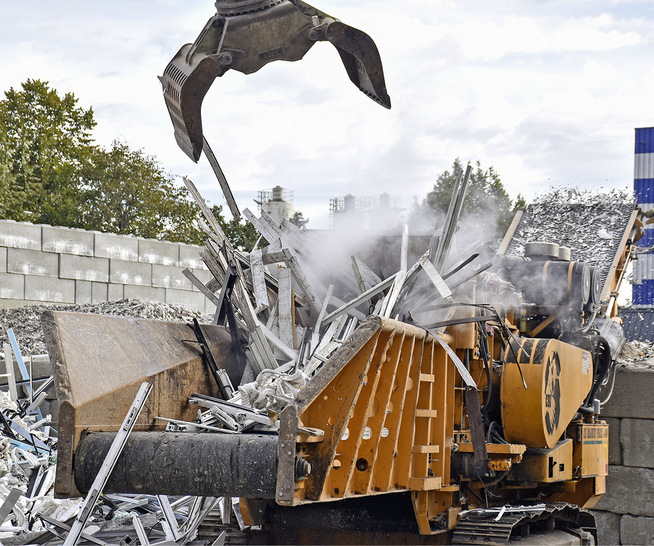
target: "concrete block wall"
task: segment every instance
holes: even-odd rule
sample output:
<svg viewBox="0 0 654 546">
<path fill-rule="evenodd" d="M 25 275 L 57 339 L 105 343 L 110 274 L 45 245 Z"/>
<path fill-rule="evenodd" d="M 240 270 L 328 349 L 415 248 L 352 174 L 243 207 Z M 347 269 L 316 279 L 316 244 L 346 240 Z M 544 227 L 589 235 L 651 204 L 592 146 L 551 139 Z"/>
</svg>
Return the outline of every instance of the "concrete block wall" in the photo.
<svg viewBox="0 0 654 546">
<path fill-rule="evenodd" d="M 610 425 L 609 475 L 607 479 L 607 491 L 594 508 L 598 525 L 600 544 L 654 544 L 654 362 L 644 362 L 641 364 L 618 368 L 613 396 L 602 410 L 603 417 Z"/>
<path fill-rule="evenodd" d="M 206 313 L 213 313 L 215 307 L 190 282 L 182 273 L 185 268 L 191 269 L 200 280 L 207 283 L 211 276 L 199 255 L 201 247 L 142 238 L 6 220 L 0 220 L 0 308 L 36 303 L 86 304 L 123 299 L 140 299 L 181 305 Z"/>
</svg>

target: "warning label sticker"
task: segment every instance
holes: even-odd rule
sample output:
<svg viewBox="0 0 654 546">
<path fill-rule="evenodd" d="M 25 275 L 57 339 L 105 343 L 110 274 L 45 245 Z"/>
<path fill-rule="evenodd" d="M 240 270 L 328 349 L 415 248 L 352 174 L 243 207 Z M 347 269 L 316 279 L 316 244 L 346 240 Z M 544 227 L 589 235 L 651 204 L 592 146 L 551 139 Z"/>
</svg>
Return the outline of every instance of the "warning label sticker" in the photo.
<svg viewBox="0 0 654 546">
<path fill-rule="evenodd" d="M 592 366 L 592 358 L 590 353 L 586 351 L 584 351 L 582 355 L 582 365 L 581 370 L 583 375 L 587 375 L 590 370 L 591 370 Z"/>
</svg>

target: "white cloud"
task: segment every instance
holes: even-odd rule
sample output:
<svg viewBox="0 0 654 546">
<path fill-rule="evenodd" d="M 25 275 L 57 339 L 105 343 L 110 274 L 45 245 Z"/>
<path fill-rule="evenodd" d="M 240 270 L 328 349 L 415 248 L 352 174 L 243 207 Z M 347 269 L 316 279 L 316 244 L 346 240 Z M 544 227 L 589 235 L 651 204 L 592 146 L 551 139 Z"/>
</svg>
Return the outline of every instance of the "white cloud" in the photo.
<svg viewBox="0 0 654 546">
<path fill-rule="evenodd" d="M 548 183 L 621 186 L 630 184 L 634 127 L 654 125 L 654 108 L 650 96 L 654 83 L 654 70 L 645 62 L 652 54 L 654 14 L 649 2 L 634 0 L 595 2 L 588 0 L 502 0 L 482 4 L 468 0 L 358 0 L 312 0 L 317 7 L 370 34 L 379 46 L 394 107 L 387 112 L 359 93 L 349 81 L 336 51 L 327 43 L 318 43 L 300 63 L 275 63 L 248 77 L 231 72 L 216 81 L 204 101 L 203 116 L 206 134 L 242 206 L 250 206 L 257 190 L 281 185 L 295 191 L 295 205 L 311 218 L 311 227 L 327 226 L 329 198 L 351 193 L 370 195 L 384 191 L 422 199 L 439 173 L 450 167 L 454 157 L 495 166 L 513 197 L 519 192 L 530 197 Z M 175 0 L 37 2 L 28 0 L 3 6 L 5 30 L 0 40 L 3 70 L 0 74 L 0 90 L 16 87 L 28 77 L 45 79 L 62 92 L 73 91 L 84 107 L 93 106 L 98 124 L 96 138 L 106 146 L 116 137 L 157 156 L 170 172 L 190 175 L 211 202 L 222 203 L 212 172 L 204 159 L 196 166 L 177 148 L 157 77 L 182 44 L 193 41 L 213 12 L 212 3 Z"/>
</svg>

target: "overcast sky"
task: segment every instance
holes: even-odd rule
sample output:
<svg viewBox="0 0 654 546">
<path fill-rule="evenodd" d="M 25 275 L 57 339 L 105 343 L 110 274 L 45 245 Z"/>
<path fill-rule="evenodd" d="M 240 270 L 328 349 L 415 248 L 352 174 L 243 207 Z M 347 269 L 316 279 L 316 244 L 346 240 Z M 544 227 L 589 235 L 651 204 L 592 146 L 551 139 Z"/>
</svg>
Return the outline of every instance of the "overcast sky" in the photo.
<svg viewBox="0 0 654 546">
<path fill-rule="evenodd" d="M 389 112 L 368 99 L 350 83 L 336 51 L 329 43 L 317 43 L 302 61 L 294 63 L 273 62 L 249 77 L 232 71 L 215 81 L 202 106 L 205 132 L 241 207 L 254 208 L 257 191 L 280 185 L 294 192 L 295 207 L 311 219 L 309 227 L 328 227 L 329 199 L 350 193 L 364 197 L 386 192 L 404 199 L 405 206 L 424 198 L 439 174 L 449 168 L 456 157 L 496 167 L 511 197 L 521 193 L 529 199 L 553 184 L 611 188 L 632 186 L 634 128 L 654 126 L 654 3 L 649 0 L 496 0 L 492 2 L 464 0 L 314 0 L 313 5 L 372 36 L 380 51 L 393 107 Z M 98 143 L 108 146 L 116 137 L 157 157 L 168 172 L 192 178 L 210 203 L 225 203 L 204 157 L 197 166 L 177 148 L 157 77 L 184 42 L 193 42 L 215 9 L 212 0 L 24 0 L 20 2 L 2 0 L 0 91 L 17 88 L 29 77 L 48 81 L 61 93 L 74 92 L 83 107 L 93 107 L 98 125 L 94 134 Z"/>
</svg>

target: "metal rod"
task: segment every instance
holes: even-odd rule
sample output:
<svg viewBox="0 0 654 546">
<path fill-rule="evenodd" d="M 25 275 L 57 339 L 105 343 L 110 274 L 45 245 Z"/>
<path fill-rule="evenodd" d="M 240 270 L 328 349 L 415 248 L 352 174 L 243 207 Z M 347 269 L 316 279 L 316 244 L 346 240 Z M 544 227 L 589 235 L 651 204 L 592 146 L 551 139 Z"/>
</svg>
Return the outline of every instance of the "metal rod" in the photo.
<svg viewBox="0 0 654 546">
<path fill-rule="evenodd" d="M 472 169 L 468 164 L 464 175 L 461 179 L 461 172 L 457 179 L 448 210 L 446 222 L 443 228 L 443 233 L 439 241 L 439 246 L 436 254 L 435 265 L 437 270 L 441 271 L 448 256 L 452 241 L 461 213 L 466 192 Z"/>
<path fill-rule="evenodd" d="M 326 316 L 322 322 L 322 324 L 328 324 L 343 314 L 356 307 L 365 301 L 390 287 L 394 282 L 398 274 L 396 273 L 360 295 L 348 303 L 342 306 Z"/>
<path fill-rule="evenodd" d="M 91 487 L 80 512 L 76 518 L 65 541 L 63 546 L 72 546 L 76 545 L 99 497 L 119 457 L 152 389 L 151 383 L 143 382 L 121 426 L 112 443 L 108 453 Z"/>
<path fill-rule="evenodd" d="M 240 220 L 240 212 L 233 194 L 225 176 L 206 138 L 203 135 L 203 150 L 211 166 L 218 181 L 231 213 L 235 220 Z"/>
<path fill-rule="evenodd" d="M 25 365 L 17 342 L 12 328 L 8 328 L 7 332 L 13 351 L 21 373 L 22 378 L 25 382 L 29 380 L 29 375 Z M 30 395 L 31 393 L 31 385 L 30 387 Z"/>
</svg>

